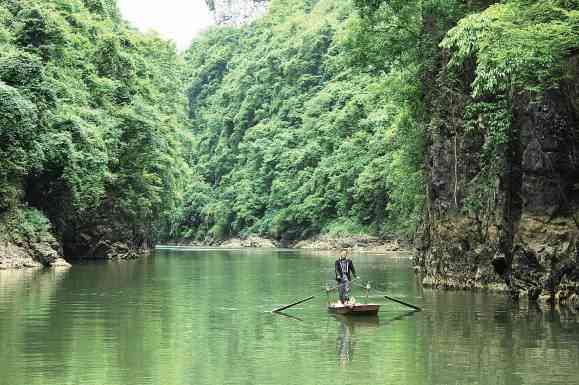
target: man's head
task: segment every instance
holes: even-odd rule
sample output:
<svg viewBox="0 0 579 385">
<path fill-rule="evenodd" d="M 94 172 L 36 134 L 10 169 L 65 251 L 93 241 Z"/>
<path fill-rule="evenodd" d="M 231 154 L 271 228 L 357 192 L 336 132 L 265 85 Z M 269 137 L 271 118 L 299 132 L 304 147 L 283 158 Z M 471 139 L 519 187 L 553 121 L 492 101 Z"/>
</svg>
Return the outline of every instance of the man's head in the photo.
<svg viewBox="0 0 579 385">
<path fill-rule="evenodd" d="M 347 255 L 348 255 L 348 251 L 347 249 L 343 249 L 340 253 L 340 259 L 346 259 Z"/>
</svg>

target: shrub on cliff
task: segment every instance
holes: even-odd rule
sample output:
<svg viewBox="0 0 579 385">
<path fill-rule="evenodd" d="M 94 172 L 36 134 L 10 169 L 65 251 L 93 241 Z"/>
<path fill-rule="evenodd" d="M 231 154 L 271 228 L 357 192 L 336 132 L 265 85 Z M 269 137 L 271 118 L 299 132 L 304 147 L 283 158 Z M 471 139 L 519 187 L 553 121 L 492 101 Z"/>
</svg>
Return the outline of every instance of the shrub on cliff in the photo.
<svg viewBox="0 0 579 385">
<path fill-rule="evenodd" d="M 0 81 L 0 212 L 16 207 L 20 201 L 22 179 L 30 172 L 33 167 L 38 167 L 41 162 L 42 153 L 37 140 L 37 119 L 35 106 L 15 88 L 11 87 Z"/>
</svg>

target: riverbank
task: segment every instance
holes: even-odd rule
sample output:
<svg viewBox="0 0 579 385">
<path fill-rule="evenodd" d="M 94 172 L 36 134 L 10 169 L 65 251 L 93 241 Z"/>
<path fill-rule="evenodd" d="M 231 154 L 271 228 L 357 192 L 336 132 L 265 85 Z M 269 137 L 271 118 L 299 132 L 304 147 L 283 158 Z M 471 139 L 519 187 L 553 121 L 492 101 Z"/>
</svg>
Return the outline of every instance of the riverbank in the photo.
<svg viewBox="0 0 579 385">
<path fill-rule="evenodd" d="M 315 237 L 305 240 L 285 242 L 267 238 L 255 236 L 251 236 L 244 238 L 232 238 L 225 240 L 218 240 L 198 242 L 184 241 L 170 242 L 166 245 L 183 246 L 216 247 L 227 248 L 285 248 L 311 250 L 338 250 L 347 248 L 359 253 L 372 253 L 377 254 L 395 252 L 406 252 L 411 253 L 413 250 L 411 246 L 407 241 L 396 239 L 381 239 L 377 237 L 367 236 L 348 236 L 342 237 L 320 236 Z"/>
<path fill-rule="evenodd" d="M 305 240 L 290 242 L 283 242 L 267 238 L 255 236 L 251 236 L 244 238 L 231 238 L 226 240 L 198 242 L 194 241 L 187 241 L 167 242 L 166 246 L 181 246 L 230 248 L 285 248 L 320 251 L 334 251 L 347 248 L 356 253 L 386 254 L 396 252 L 412 254 L 413 250 L 409 243 L 403 240 L 393 239 L 386 240 L 369 236 L 350 236 L 342 237 L 320 236 Z M 59 251 L 59 245 L 53 237 L 41 238 L 24 242 L 0 241 L 0 270 L 66 266 L 71 266 L 63 257 Z M 100 255 L 89 259 L 134 259 L 139 256 L 122 243 L 107 244 L 100 243 L 95 249 L 94 255 Z M 108 252 L 95 252 L 105 248 Z"/>
<path fill-rule="evenodd" d="M 0 214 L 0 270 L 15 269 L 70 266 L 63 258 L 62 247 L 52 233 L 52 228 L 47 218 L 38 210 L 27 208 L 18 208 Z"/>
</svg>

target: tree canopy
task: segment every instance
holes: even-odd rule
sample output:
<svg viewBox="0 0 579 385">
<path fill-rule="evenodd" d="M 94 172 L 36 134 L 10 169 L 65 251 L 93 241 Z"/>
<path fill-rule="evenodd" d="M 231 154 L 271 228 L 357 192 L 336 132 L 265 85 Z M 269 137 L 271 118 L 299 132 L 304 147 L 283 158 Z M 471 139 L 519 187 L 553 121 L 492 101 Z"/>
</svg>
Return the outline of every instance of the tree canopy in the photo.
<svg viewBox="0 0 579 385">
<path fill-rule="evenodd" d="M 272 0 L 267 16 L 240 28 L 216 27 L 198 37 L 183 55 L 178 55 L 174 46 L 153 33 L 141 34 L 123 21 L 114 0 L 6 0 L 0 6 L 0 220 L 19 213 L 44 227 L 49 223 L 69 254 L 97 253 L 98 245 L 122 241 L 143 249 L 159 239 L 215 240 L 240 235 L 257 234 L 289 241 L 322 233 L 379 235 L 411 233 L 424 217 L 424 203 L 428 201 L 427 177 L 429 145 L 442 135 L 452 136 L 461 130 L 488 137 L 480 151 L 491 166 L 495 149 L 510 140 L 513 95 L 523 92 L 538 98 L 544 90 L 556 88 L 573 74 L 568 58 L 577 53 L 578 2 L 569 0 L 446 1 L 432 0 Z M 485 188 L 473 185 L 470 203 L 474 202 Z"/>
<path fill-rule="evenodd" d="M 115 2 L 107 0 L 73 0 L 69 1 L 11 0 L 0 3 L 0 214 L 8 216 L 17 209 L 38 208 L 47 216 L 70 254 L 84 254 L 100 240 L 122 240 L 142 248 L 162 234 L 162 226 L 169 227 L 180 202 L 189 168 L 185 160 L 189 140 L 182 80 L 182 62 L 172 44 L 155 35 L 138 33 L 121 19 Z"/>
<path fill-rule="evenodd" d="M 195 41 L 185 55 L 190 76 L 189 108 L 194 134 L 192 167 L 195 175 L 193 193 L 188 196 L 181 236 L 197 239 L 217 239 L 233 235 L 253 233 L 286 239 L 299 239 L 323 232 L 368 233 L 382 234 L 396 226 L 411 228 L 420 210 L 422 197 L 421 184 L 422 141 L 417 120 L 420 90 L 416 66 L 403 67 L 395 56 L 380 55 L 381 65 L 374 64 L 378 59 L 361 60 L 358 56 L 363 21 L 349 1 L 339 2 L 321 0 L 317 2 L 289 1 L 273 1 L 268 16 L 254 24 L 239 29 L 217 28 Z"/>
</svg>

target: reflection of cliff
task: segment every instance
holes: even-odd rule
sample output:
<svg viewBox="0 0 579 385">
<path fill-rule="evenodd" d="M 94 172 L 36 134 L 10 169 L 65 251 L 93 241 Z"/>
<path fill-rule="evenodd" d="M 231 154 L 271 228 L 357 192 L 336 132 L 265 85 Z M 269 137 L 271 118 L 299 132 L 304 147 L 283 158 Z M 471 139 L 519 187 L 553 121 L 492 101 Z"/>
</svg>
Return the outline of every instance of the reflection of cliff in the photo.
<svg viewBox="0 0 579 385">
<path fill-rule="evenodd" d="M 239 26 L 248 23 L 265 14 L 268 6 L 269 0 L 207 0 L 208 5 L 213 13 L 215 22 L 219 25 Z"/>
<path fill-rule="evenodd" d="M 25 384 L 29 385 L 70 383 L 69 378 L 75 378 L 74 383 L 125 384 L 145 383 L 141 377 L 152 377 L 159 366 L 159 347 L 166 335 L 159 332 L 161 320 L 166 321 L 164 332 L 185 322 L 185 316 L 178 312 L 170 313 L 159 311 L 173 300 L 171 295 L 177 291 L 168 287 L 171 281 L 159 282 L 153 286 L 145 284 L 154 266 L 145 259 L 120 263 L 91 263 L 75 265 L 72 269 L 41 269 L 0 271 L 0 357 L 0 385 Z M 170 372 L 179 372 L 180 361 L 173 358 Z M 172 322 L 175 313 L 181 317 L 178 321 Z M 98 357 L 99 365 L 91 365 Z M 178 381 L 168 381 L 163 383 L 172 384 Z"/>
<path fill-rule="evenodd" d="M 433 353 L 426 356 L 423 363 L 426 367 L 437 368 L 436 372 L 432 372 L 428 383 L 445 384 L 448 378 L 455 378 L 454 383 L 474 383 L 476 379 L 487 378 L 480 384 L 567 384 L 579 359 L 579 353 L 576 347 L 577 333 L 576 325 L 577 318 L 562 308 L 542 311 L 535 304 L 522 301 L 519 306 L 497 296 L 485 295 L 474 296 L 464 292 L 452 292 L 445 294 L 427 289 L 424 295 L 434 309 L 446 309 L 429 315 L 428 322 L 421 322 L 418 326 L 417 335 L 423 336 L 426 349 Z"/>
<path fill-rule="evenodd" d="M 0 351 L 0 373 L 2 373 L 0 384 L 4 384 L 3 380 L 9 378 L 17 384 L 16 373 L 28 373 L 29 369 L 23 369 L 22 367 L 30 364 L 24 359 L 14 359 L 17 355 L 28 357 L 38 357 L 39 351 L 45 342 L 56 333 L 64 328 L 65 322 L 51 322 L 52 318 L 51 314 L 56 301 L 58 291 L 68 274 L 68 268 L 46 270 L 42 269 L 8 270 L 0 270 L 0 340 L 2 344 Z"/>
</svg>

